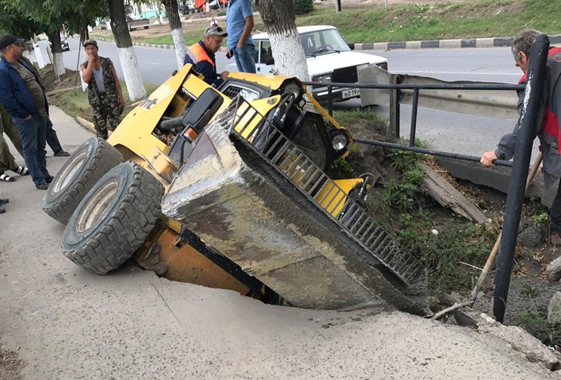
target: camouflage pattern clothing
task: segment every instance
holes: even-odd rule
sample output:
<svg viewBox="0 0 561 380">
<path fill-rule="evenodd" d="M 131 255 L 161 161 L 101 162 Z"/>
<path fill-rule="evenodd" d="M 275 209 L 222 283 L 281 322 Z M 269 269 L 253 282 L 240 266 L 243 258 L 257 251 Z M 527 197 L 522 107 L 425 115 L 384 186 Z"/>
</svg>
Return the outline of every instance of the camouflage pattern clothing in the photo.
<svg viewBox="0 0 561 380">
<path fill-rule="evenodd" d="M 0 174 L 7 170 L 11 170 L 13 171 L 17 170 L 18 166 L 13 156 L 10 151 L 8 146 L 4 138 L 4 121 L 9 121 L 9 123 L 12 123 L 11 117 L 7 113 L 2 106 L 0 106 L 0 110 L 4 110 L 1 115 L 4 116 L 4 112 L 9 117 L 5 119 L 2 116 L 0 119 Z M 21 146 L 21 140 L 20 143 Z"/>
<path fill-rule="evenodd" d="M 119 101 L 119 97 L 113 75 L 113 64 L 109 58 L 100 57 L 103 82 L 99 87 L 96 82 L 95 75 L 93 75 L 87 89 L 88 97 L 89 102 L 93 110 L 94 125 L 98 136 L 104 139 L 108 139 L 108 131 L 113 131 L 119 124 L 121 120 L 121 116 L 123 109 Z M 86 69 L 89 62 L 85 61 L 82 66 Z M 100 91 L 100 87 L 104 89 L 104 93 Z"/>
<path fill-rule="evenodd" d="M 7 135 L 18 152 L 23 158 L 23 146 L 18 132 L 11 116 L 4 107 L 0 103 L 0 123 L 3 127 L 3 132 Z M 2 134 L 0 131 L 0 135 Z"/>
</svg>

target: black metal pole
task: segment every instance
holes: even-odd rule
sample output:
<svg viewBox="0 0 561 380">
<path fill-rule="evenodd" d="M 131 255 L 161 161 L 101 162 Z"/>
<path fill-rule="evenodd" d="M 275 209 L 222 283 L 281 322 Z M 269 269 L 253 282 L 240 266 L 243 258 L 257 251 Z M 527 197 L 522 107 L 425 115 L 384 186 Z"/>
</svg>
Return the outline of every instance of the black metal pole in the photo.
<svg viewBox="0 0 561 380">
<path fill-rule="evenodd" d="M 419 88 L 415 88 L 413 94 L 412 112 L 411 117 L 411 124 L 410 137 L 409 146 L 411 147 L 415 146 L 416 131 L 417 119 L 418 108 Z"/>
<path fill-rule="evenodd" d="M 397 144 L 374 140 L 370 140 L 358 138 L 354 138 L 352 142 L 384 147 L 392 149 L 397 149 L 416 152 L 417 153 L 429 154 L 435 156 L 445 157 L 449 158 L 458 159 L 475 162 L 480 162 L 481 157 L 477 156 L 472 156 L 446 152 L 429 149 L 415 147 L 413 146 L 405 146 Z M 504 160 L 496 160 L 493 162 L 495 165 L 511 167 L 513 162 Z"/>
<path fill-rule="evenodd" d="M 328 85 L 328 112 L 330 116 L 333 116 L 333 107 L 332 90 L 332 86 L 330 85 Z"/>
<path fill-rule="evenodd" d="M 535 128 L 540 110 L 540 104 L 545 86 L 546 72 L 546 67 L 549 45 L 549 38 L 544 34 L 540 34 L 533 43 L 529 60 L 528 76 L 523 109 L 521 116 L 521 126 L 517 137 L 515 154 L 509 187 L 506 206 L 500 247 L 496 267 L 493 312 L 497 321 L 502 323 L 504 319 L 512 269 L 525 190 L 525 184 L 528 173 Z"/>
</svg>

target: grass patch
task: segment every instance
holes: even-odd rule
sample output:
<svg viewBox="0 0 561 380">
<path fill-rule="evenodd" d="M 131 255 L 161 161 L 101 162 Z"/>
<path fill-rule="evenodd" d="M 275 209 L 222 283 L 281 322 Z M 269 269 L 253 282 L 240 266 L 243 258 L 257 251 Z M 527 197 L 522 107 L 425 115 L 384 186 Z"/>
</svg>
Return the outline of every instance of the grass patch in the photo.
<svg viewBox="0 0 561 380">
<path fill-rule="evenodd" d="M 380 115 L 376 111 L 370 110 L 333 110 L 333 117 L 339 124 L 343 126 L 347 125 L 351 125 L 363 122 L 365 123 L 388 122 L 388 118 Z"/>
<path fill-rule="evenodd" d="M 554 34 L 561 32 L 561 20 L 558 16 L 558 3 L 550 0 L 480 0 L 461 3 L 412 4 L 401 5 L 377 6 L 343 9 L 341 13 L 336 13 L 333 7 L 318 6 L 309 14 L 297 17 L 296 22 L 297 26 L 314 25 L 333 25 L 339 29 L 347 41 L 352 43 L 465 38 L 474 38 L 504 36 L 514 36 L 521 28 L 534 28 L 546 33 Z M 188 46 L 200 40 L 206 28 L 205 24 L 185 27 L 185 41 Z M 134 33 L 130 35 L 134 42 L 154 44 L 173 45 L 171 33 L 149 38 L 135 38 Z M 265 30 L 263 23 L 258 16 L 255 20 L 254 32 Z M 114 38 L 111 34 L 92 34 L 92 38 Z"/>
<path fill-rule="evenodd" d="M 73 117 L 79 116 L 85 119 L 93 122 L 92 110 L 89 104 L 87 94 L 78 87 L 78 88 L 58 93 L 52 96 L 49 96 L 49 103 L 61 108 L 64 112 Z M 121 80 L 121 84 L 126 102 L 125 109 L 122 116 L 124 117 L 134 108 L 131 104 L 125 82 Z M 151 84 L 145 84 L 145 88 L 148 95 L 160 86 L 159 85 Z"/>
<path fill-rule="evenodd" d="M 324 24 L 337 26 L 348 42 L 398 41 L 507 36 L 511 36 L 523 28 L 535 28 L 547 33 L 558 33 L 561 29 L 561 20 L 558 16 L 557 5 L 549 0 L 481 0 L 462 3 L 451 3 L 395 5 L 355 9 L 345 9 L 340 13 L 336 13 L 333 8 L 317 8 L 311 14 L 297 18 L 297 25 L 317 25 Z"/>
</svg>

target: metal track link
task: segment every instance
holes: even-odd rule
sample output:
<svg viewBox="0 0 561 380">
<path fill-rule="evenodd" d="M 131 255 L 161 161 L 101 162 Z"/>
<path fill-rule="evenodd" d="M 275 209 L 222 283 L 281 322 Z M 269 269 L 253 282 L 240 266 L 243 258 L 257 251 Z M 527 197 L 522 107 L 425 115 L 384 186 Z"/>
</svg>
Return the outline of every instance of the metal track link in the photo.
<svg viewBox="0 0 561 380">
<path fill-rule="evenodd" d="M 397 241 L 374 220 L 363 207 L 353 200 L 308 157 L 280 131 L 241 98 L 237 98 L 232 104 L 236 106 L 236 115 L 232 120 L 229 134 L 252 149 L 279 172 L 332 220 L 339 225 L 346 234 L 351 237 L 373 256 L 404 282 L 408 284 L 416 282 L 418 270 L 423 266 L 413 255 L 402 248 Z M 245 133 L 251 123 L 255 127 L 251 133 Z M 334 217 L 334 212 L 340 208 L 342 203 L 341 211 Z"/>
</svg>

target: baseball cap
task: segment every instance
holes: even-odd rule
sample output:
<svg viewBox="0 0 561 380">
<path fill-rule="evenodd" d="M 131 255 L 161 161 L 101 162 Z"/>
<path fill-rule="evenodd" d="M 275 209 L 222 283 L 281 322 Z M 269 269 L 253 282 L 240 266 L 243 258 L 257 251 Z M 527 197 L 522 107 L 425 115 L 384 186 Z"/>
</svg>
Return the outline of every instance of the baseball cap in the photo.
<svg viewBox="0 0 561 380">
<path fill-rule="evenodd" d="M 88 39 L 84 41 L 83 46 L 84 47 L 86 47 L 88 45 L 95 45 L 93 46 L 98 47 L 97 41 L 96 41 L 92 39 Z"/>
<path fill-rule="evenodd" d="M 227 37 L 228 34 L 220 27 L 218 26 L 211 26 L 205 30 L 204 34 L 205 38 L 207 36 L 215 35 L 225 37 Z"/>
<path fill-rule="evenodd" d="M 24 45 L 25 39 L 21 38 L 19 38 L 11 34 L 6 34 L 1 37 L 0 38 L 0 50 L 4 50 L 6 48 L 10 45 L 15 43 L 20 45 Z"/>
</svg>

